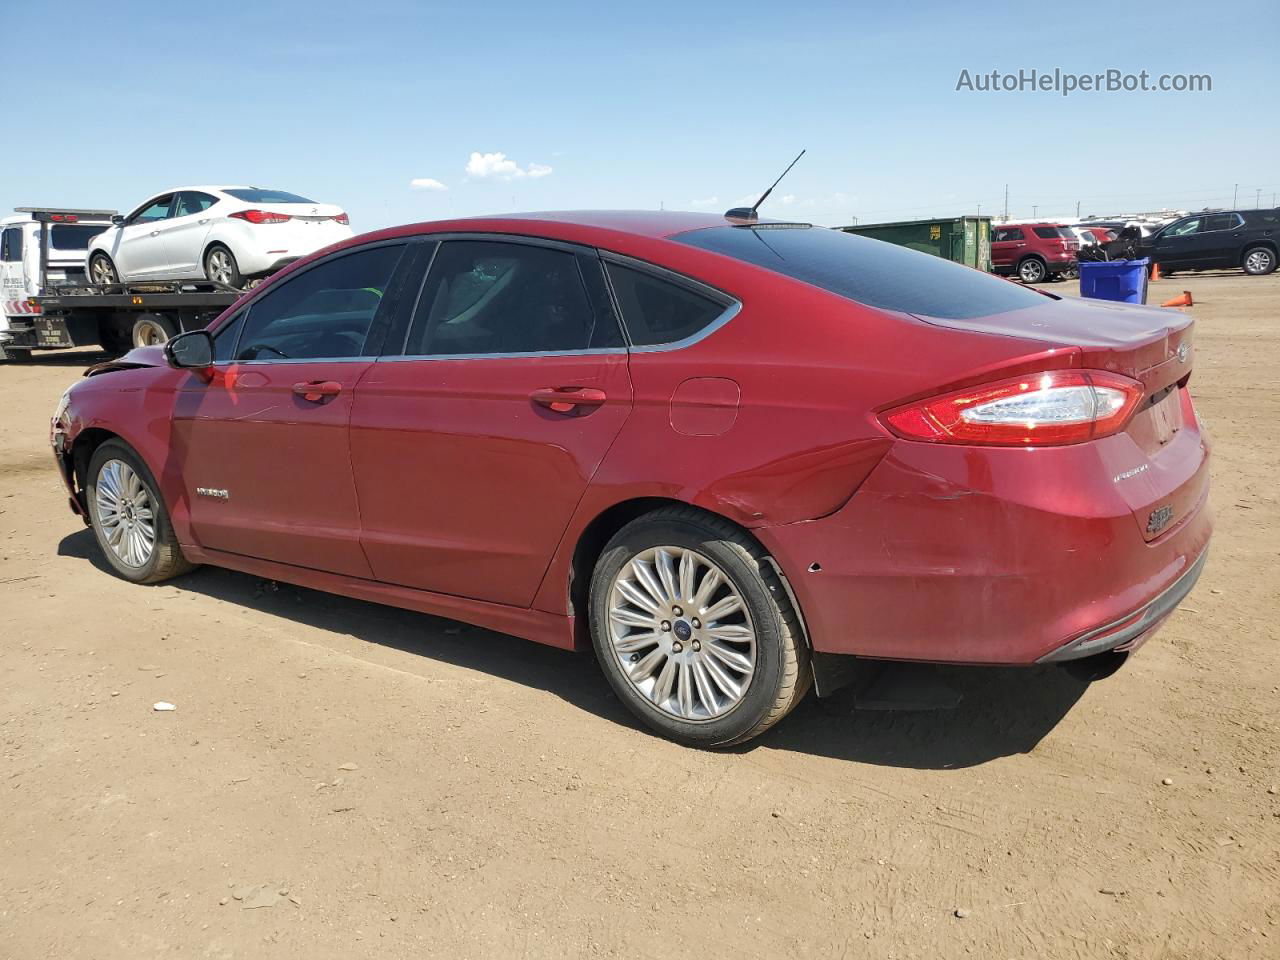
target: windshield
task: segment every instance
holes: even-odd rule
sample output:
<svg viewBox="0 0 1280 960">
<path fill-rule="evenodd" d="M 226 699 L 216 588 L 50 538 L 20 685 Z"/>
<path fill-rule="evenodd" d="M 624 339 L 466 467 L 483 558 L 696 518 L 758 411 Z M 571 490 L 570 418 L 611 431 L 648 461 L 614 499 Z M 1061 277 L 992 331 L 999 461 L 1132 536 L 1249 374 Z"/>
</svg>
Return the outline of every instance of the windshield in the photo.
<svg viewBox="0 0 1280 960">
<path fill-rule="evenodd" d="M 222 191 L 229 195 L 244 202 L 268 204 L 281 203 L 304 203 L 309 204 L 315 202 L 301 196 L 283 191 L 258 188 L 233 188 Z"/>
<path fill-rule="evenodd" d="M 886 242 L 819 227 L 796 226 L 774 227 L 764 226 L 725 226 L 693 231 L 675 236 L 676 241 L 723 255 L 802 281 L 868 306 L 942 319 L 966 319 L 1044 305 L 1048 302 L 1042 294 L 984 272 Z"/>
<path fill-rule="evenodd" d="M 67 251 L 86 251 L 92 238 L 102 233 L 107 229 L 107 225 L 74 225 L 56 224 L 51 226 L 50 233 L 50 246 L 58 250 Z"/>
</svg>

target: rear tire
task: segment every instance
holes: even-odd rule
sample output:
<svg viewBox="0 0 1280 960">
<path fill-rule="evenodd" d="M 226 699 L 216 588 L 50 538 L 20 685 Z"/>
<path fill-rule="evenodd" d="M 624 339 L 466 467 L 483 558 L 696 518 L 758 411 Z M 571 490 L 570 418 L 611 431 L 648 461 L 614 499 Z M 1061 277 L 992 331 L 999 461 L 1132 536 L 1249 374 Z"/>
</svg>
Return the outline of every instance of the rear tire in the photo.
<svg viewBox="0 0 1280 960">
<path fill-rule="evenodd" d="M 109 256 L 103 253 L 96 253 L 90 258 L 89 267 L 89 278 L 91 282 L 97 285 L 114 284 L 119 283 L 119 274 L 114 264 Z"/>
<path fill-rule="evenodd" d="M 1028 284 L 1043 282 L 1047 274 L 1047 269 L 1045 263 L 1037 257 L 1028 257 L 1018 264 L 1017 273 L 1021 281 Z"/>
<path fill-rule="evenodd" d="M 118 440 L 109 440 L 100 445 L 90 458 L 86 494 L 90 523 L 102 554 L 117 575 L 134 583 L 145 584 L 157 583 L 194 569 L 194 565 L 183 556 L 158 487 L 149 469 L 128 445 Z"/>
<path fill-rule="evenodd" d="M 141 314 L 134 323 L 131 336 L 133 347 L 138 347 L 162 345 L 178 333 L 176 324 L 169 318 L 159 314 Z"/>
<path fill-rule="evenodd" d="M 204 271 L 207 279 L 238 289 L 242 288 L 243 280 L 235 256 L 227 247 L 220 245 L 214 245 L 209 248 L 204 257 Z"/>
<path fill-rule="evenodd" d="M 810 686 L 809 652 L 786 590 L 764 550 L 743 531 L 723 519 L 689 507 L 667 507 L 629 522 L 609 541 L 596 564 L 590 588 L 590 624 L 596 656 L 615 693 L 638 718 L 660 734 L 687 746 L 723 747 L 747 741 L 768 730 L 800 702 Z"/>
<path fill-rule="evenodd" d="M 1270 274 L 1277 269 L 1277 259 L 1276 252 L 1267 247 L 1252 247 L 1245 251 L 1242 258 L 1242 268 L 1246 274 L 1257 276 Z"/>
</svg>

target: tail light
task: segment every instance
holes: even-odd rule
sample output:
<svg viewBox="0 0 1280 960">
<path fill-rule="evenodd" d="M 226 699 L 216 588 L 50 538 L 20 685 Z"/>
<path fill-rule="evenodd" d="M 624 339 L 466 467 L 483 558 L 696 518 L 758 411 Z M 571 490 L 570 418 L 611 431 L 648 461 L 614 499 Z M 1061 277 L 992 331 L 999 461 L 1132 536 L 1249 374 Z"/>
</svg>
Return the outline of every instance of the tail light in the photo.
<svg viewBox="0 0 1280 960">
<path fill-rule="evenodd" d="M 348 214 L 342 212 L 332 218 L 336 222 L 343 225 L 349 225 L 350 222 Z"/>
<path fill-rule="evenodd" d="M 230 213 L 229 217 L 243 220 L 255 224 L 266 224 L 281 223 L 291 220 L 290 215 L 254 209 Z"/>
<path fill-rule="evenodd" d="M 1100 371 L 1056 370 L 977 386 L 896 408 L 881 415 L 882 422 L 896 435 L 909 440 L 955 444 L 1011 446 L 1038 446 L 1075 444 L 1120 432 L 1144 395 L 1142 383 L 1120 375 Z"/>
</svg>

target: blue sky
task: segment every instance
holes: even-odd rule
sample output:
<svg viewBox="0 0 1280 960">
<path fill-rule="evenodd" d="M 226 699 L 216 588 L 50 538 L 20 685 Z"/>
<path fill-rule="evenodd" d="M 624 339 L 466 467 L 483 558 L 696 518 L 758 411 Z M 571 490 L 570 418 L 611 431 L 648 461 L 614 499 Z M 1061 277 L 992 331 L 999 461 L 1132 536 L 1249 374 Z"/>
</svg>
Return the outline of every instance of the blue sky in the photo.
<svg viewBox="0 0 1280 960">
<path fill-rule="evenodd" d="M 517 210 L 616 207 L 722 210 L 763 189 L 802 146 L 809 151 L 762 212 L 829 224 L 983 212 L 998 213 L 1008 182 L 1013 216 L 1095 213 L 1229 204 L 1238 182 L 1241 207 L 1280 191 L 1274 83 L 1280 7 L 1271 2 L 1041 5 L 985 3 L 670 3 L 396 2 L 178 3 L 96 3 L 1 0 L 8 52 L 7 148 L 0 154 L 0 211 L 32 203 L 129 208 L 153 192 L 181 184 L 235 182 L 288 189 L 347 208 L 357 231 L 417 220 Z M 1213 75 L 1211 93 L 957 93 L 959 73 L 1034 69 L 1087 73 L 1109 69 Z M 448 189 L 410 186 L 430 178 Z"/>
</svg>

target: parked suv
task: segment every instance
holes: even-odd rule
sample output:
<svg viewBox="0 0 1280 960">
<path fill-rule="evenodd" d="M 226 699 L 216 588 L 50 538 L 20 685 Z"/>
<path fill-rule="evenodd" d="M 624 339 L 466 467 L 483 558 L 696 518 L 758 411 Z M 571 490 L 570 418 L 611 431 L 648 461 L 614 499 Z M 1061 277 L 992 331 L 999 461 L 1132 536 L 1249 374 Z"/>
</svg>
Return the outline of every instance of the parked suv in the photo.
<svg viewBox="0 0 1280 960">
<path fill-rule="evenodd" d="M 1176 220 L 1141 243 L 1141 254 L 1160 264 L 1163 271 L 1217 269 L 1239 267 L 1249 275 L 1266 275 L 1277 268 L 1277 239 L 1280 235 L 1280 209 L 1267 209 L 1198 214 Z"/>
<path fill-rule="evenodd" d="M 1035 223 L 1029 224 L 1000 225 L 994 228 L 991 249 L 994 273 L 1013 274 L 1026 283 L 1037 283 L 1049 278 L 1056 279 L 1074 272 L 1077 268 L 1076 256 L 1080 245 L 1074 234 L 1068 229 L 1055 224 Z"/>
</svg>

